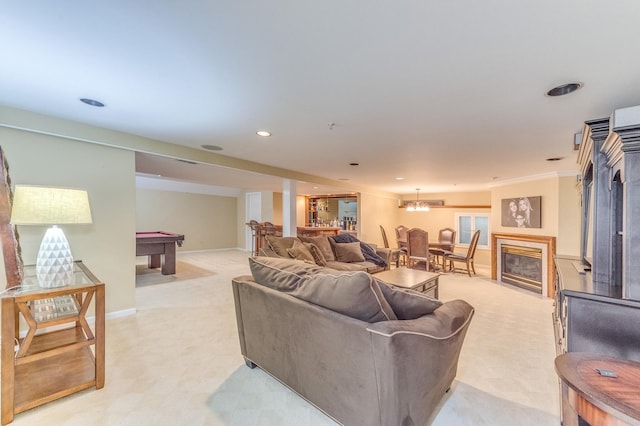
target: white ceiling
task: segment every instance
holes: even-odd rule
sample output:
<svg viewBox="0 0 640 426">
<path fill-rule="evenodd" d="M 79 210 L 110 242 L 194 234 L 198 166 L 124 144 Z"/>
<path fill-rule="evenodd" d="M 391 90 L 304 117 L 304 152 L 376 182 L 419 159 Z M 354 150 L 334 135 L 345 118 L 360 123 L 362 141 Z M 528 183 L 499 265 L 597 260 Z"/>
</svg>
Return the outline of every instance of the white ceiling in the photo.
<svg viewBox="0 0 640 426">
<path fill-rule="evenodd" d="M 607 117 L 616 109 L 640 104 L 640 24 L 640 0 L 434 1 L 354 1 L 156 0 L 90 2 L 77 0 L 5 1 L 0 9 L 0 104 L 197 148 L 206 143 L 223 147 L 221 154 L 399 193 L 452 191 L 487 189 L 488 184 L 536 175 L 577 170 L 572 139 L 586 120 Z M 583 82 L 584 88 L 563 98 L 546 97 L 545 92 L 554 86 L 573 81 Z M 82 96 L 105 102 L 106 108 L 93 108 L 78 101 Z M 274 136 L 260 139 L 254 132 L 268 128 Z M 171 169 L 143 172 L 172 176 Z M 164 165 L 187 166 L 176 161 L 161 161 Z M 552 156 L 565 158 L 555 162 L 544 161 Z M 261 178 L 253 186 L 260 190 Z"/>
</svg>

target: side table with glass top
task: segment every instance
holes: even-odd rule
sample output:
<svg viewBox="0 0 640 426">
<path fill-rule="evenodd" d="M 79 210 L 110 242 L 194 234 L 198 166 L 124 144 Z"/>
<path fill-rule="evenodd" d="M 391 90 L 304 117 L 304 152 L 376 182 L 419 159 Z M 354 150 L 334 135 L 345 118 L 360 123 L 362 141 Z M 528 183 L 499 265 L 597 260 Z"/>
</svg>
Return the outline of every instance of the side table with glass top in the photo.
<svg viewBox="0 0 640 426">
<path fill-rule="evenodd" d="M 75 261 L 71 285 L 54 288 L 39 288 L 34 266 L 25 266 L 22 284 L 1 294 L 2 333 L 0 349 L 2 362 L 1 371 L 2 425 L 10 423 L 16 414 L 90 387 L 102 389 L 105 379 L 105 287 L 81 261 Z M 89 325 L 87 316 L 92 300 L 95 313 L 94 331 Z M 19 332 L 21 316 L 28 328 L 23 338 Z"/>
</svg>

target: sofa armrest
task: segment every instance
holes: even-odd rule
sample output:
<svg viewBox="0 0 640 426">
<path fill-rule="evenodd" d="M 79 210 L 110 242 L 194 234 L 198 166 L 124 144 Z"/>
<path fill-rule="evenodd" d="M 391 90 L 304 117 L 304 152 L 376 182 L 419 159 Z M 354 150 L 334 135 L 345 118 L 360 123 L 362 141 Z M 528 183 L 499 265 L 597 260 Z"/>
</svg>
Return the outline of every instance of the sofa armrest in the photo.
<svg viewBox="0 0 640 426">
<path fill-rule="evenodd" d="M 376 247 L 376 254 L 384 259 L 387 265 L 386 269 L 390 269 L 392 251 L 390 248 L 380 247 Z"/>
<path fill-rule="evenodd" d="M 472 317 L 474 312 L 473 307 L 463 300 L 454 300 L 445 303 L 432 313 L 413 320 L 404 320 L 386 321 L 370 324 L 366 329 L 370 332 L 388 338 L 401 334 L 409 334 L 439 340 L 443 340 L 449 338 L 465 329 Z"/>
<path fill-rule="evenodd" d="M 377 255 L 384 259 L 387 264 L 387 268 L 385 269 L 389 269 L 390 262 L 391 260 L 391 250 L 390 248 L 380 247 L 376 244 L 374 243 L 362 242 L 362 243 L 366 244 L 370 247 L 375 251 Z"/>
<path fill-rule="evenodd" d="M 433 420 L 434 411 L 456 376 L 458 361 L 464 339 L 474 311 L 469 304 L 461 300 L 454 300 L 444 304 L 431 314 L 412 320 L 387 321 L 370 324 L 367 328 L 371 336 L 372 352 L 375 360 L 376 372 L 380 401 L 386 401 L 385 408 L 381 413 L 381 424 L 398 424 L 398 419 L 410 418 L 413 424 L 430 424 Z"/>
</svg>

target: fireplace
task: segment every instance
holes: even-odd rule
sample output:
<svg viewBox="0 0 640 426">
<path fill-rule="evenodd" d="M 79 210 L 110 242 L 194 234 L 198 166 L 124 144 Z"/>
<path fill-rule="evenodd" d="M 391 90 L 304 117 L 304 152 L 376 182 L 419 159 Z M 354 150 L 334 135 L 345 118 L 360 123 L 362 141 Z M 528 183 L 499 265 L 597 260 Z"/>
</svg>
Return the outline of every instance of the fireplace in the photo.
<svg viewBox="0 0 640 426">
<path fill-rule="evenodd" d="M 501 274 L 502 282 L 508 283 L 529 290 L 542 294 L 542 249 L 522 246 L 516 246 L 508 244 L 502 244 L 501 247 Z"/>
<path fill-rule="evenodd" d="M 492 259 L 492 279 L 532 291 L 552 299 L 555 295 L 555 267 L 553 259 L 555 255 L 556 243 L 556 237 L 519 234 L 504 234 L 492 233 L 491 251 Z"/>
</svg>

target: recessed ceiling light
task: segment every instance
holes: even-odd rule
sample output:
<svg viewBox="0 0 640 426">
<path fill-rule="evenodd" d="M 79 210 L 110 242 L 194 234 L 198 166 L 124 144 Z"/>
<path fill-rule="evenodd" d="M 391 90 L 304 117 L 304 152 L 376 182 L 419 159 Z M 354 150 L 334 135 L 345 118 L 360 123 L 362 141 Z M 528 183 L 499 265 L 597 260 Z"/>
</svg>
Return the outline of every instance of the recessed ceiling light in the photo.
<svg viewBox="0 0 640 426">
<path fill-rule="evenodd" d="M 566 95 L 576 91 L 582 87 L 582 83 L 573 82 L 575 83 L 569 83 L 558 86 L 553 88 L 547 92 L 547 96 L 554 97 Z"/>
<path fill-rule="evenodd" d="M 403 180 L 406 178 L 402 177 L 396 177 L 395 180 Z"/>
<path fill-rule="evenodd" d="M 216 151 L 222 151 L 223 149 L 223 148 L 219 146 L 204 144 L 206 145 L 201 145 L 202 148 L 207 150 Z"/>
<path fill-rule="evenodd" d="M 559 161 L 563 159 L 563 157 L 550 157 L 552 158 L 547 158 L 546 161 L 550 161 L 551 162 L 555 161 Z"/>
<path fill-rule="evenodd" d="M 105 105 L 105 104 L 99 101 L 87 98 L 81 98 L 80 101 L 88 105 L 96 107 L 104 107 Z"/>
<path fill-rule="evenodd" d="M 257 131 L 256 134 L 263 137 L 268 137 L 272 135 L 271 132 L 263 130 L 259 130 L 261 131 Z"/>
</svg>

